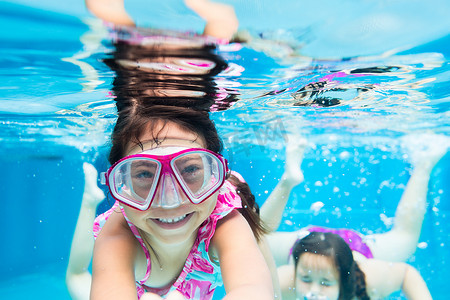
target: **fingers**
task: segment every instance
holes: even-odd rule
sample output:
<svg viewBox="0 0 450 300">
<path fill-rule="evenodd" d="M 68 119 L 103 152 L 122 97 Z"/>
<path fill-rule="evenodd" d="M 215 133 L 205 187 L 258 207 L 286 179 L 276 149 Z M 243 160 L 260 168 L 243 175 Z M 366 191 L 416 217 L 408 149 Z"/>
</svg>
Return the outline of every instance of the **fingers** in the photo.
<svg viewBox="0 0 450 300">
<path fill-rule="evenodd" d="M 184 296 L 178 291 L 176 290 L 171 292 L 170 292 L 165 299 L 168 300 L 185 300 Z M 156 294 L 152 293 L 144 293 L 140 299 L 141 300 L 158 300 L 163 299 L 163 298 Z"/>
<path fill-rule="evenodd" d="M 168 297 L 167 295 L 166 300 L 185 300 L 184 296 L 178 291 L 176 290 L 168 294 Z"/>
<path fill-rule="evenodd" d="M 152 293 L 145 293 L 141 296 L 140 300 L 158 300 L 163 299 L 163 298 L 156 294 Z"/>
</svg>

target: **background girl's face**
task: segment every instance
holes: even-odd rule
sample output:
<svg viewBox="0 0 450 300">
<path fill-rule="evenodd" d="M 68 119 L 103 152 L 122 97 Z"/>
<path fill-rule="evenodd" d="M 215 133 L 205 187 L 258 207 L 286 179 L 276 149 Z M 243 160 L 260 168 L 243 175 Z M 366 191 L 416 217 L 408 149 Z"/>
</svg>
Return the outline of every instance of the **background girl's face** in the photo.
<svg viewBox="0 0 450 300">
<path fill-rule="evenodd" d="M 295 285 L 296 287 L 297 299 L 304 300 L 302 299 L 315 300 L 337 300 L 339 297 L 339 274 L 333 261 L 330 257 L 306 252 L 300 256 L 296 271 L 296 281 Z"/>
<path fill-rule="evenodd" d="M 193 204 L 188 199 L 177 182 L 173 182 L 180 205 L 176 207 L 168 209 L 153 204 L 162 201 L 162 197 L 172 197 L 174 193 L 162 193 L 161 184 L 159 182 L 152 205 L 145 211 L 141 211 L 124 205 L 125 213 L 133 224 L 148 234 L 149 243 L 156 242 L 167 244 L 179 243 L 190 239 L 196 236 L 197 229 L 209 216 L 215 207 L 217 200 L 218 193 L 217 192 L 199 204 Z M 155 126 L 155 132 L 146 131 L 140 138 L 144 149 L 133 145 L 129 145 L 126 155 L 135 154 L 147 150 L 156 148 L 173 147 L 198 148 L 204 148 L 206 143 L 203 139 L 193 132 L 188 131 L 173 123 L 167 123 L 165 127 L 159 126 Z M 154 142 L 154 138 L 158 138 L 158 143 Z M 164 201 L 171 201 L 171 199 L 164 199 Z"/>
</svg>

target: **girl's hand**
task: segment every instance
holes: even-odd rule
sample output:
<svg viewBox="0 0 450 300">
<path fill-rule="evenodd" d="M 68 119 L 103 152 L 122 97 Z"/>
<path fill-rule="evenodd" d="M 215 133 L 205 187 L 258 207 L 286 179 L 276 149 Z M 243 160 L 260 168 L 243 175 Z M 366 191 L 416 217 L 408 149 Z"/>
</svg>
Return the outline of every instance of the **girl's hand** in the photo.
<svg viewBox="0 0 450 300">
<path fill-rule="evenodd" d="M 83 197 L 83 205 L 87 205 L 91 207 L 96 207 L 105 197 L 104 192 L 98 187 L 97 182 L 98 173 L 94 166 L 88 163 L 83 163 L 83 169 L 85 177 L 85 185 Z"/>
<path fill-rule="evenodd" d="M 165 299 L 167 300 L 185 300 L 185 299 L 181 293 L 179 291 L 175 290 L 175 291 L 170 292 Z M 155 300 L 164 299 L 158 295 L 153 293 L 146 293 L 139 299 L 142 300 Z"/>
</svg>

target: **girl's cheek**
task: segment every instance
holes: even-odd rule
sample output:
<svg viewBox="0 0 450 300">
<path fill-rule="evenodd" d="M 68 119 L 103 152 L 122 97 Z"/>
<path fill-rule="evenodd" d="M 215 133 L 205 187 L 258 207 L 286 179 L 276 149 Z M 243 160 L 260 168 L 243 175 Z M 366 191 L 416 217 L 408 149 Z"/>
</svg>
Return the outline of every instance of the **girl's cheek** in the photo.
<svg viewBox="0 0 450 300">
<path fill-rule="evenodd" d="M 306 283 L 301 281 L 298 281 L 296 285 L 296 292 L 298 296 L 303 296 L 303 295 L 308 293 L 310 289 L 309 284 Z"/>
</svg>

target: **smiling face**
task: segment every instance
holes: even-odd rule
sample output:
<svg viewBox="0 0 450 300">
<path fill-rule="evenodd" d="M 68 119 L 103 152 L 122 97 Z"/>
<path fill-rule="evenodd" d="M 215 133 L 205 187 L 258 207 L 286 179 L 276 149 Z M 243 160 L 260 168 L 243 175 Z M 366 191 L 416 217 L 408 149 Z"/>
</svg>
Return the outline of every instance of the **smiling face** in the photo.
<svg viewBox="0 0 450 300">
<path fill-rule="evenodd" d="M 296 287 L 297 299 L 318 300 L 337 300 L 339 297 L 339 274 L 332 259 L 326 256 L 306 252 L 300 256 L 296 272 Z"/>
<path fill-rule="evenodd" d="M 218 191 L 199 204 L 194 204 L 190 202 L 180 186 L 173 176 L 165 176 L 158 184 L 155 196 L 149 209 L 142 211 L 127 206 L 123 206 L 126 214 L 130 221 L 147 235 L 147 239 L 151 244 L 154 242 L 166 244 L 180 243 L 195 238 L 199 226 L 206 220 L 213 210 L 217 201 Z M 154 132 L 146 131 L 139 139 L 143 145 L 143 150 L 140 146 L 132 145 L 128 146 L 126 155 L 130 155 L 153 149 L 157 155 L 165 154 L 169 154 L 180 151 L 180 148 L 204 148 L 206 144 L 204 140 L 193 132 L 188 131 L 173 123 L 168 122 L 163 128 L 162 123 L 155 127 Z M 169 209 L 161 207 L 160 203 L 175 203 L 174 208 Z M 156 143 L 155 138 L 158 139 Z"/>
</svg>

